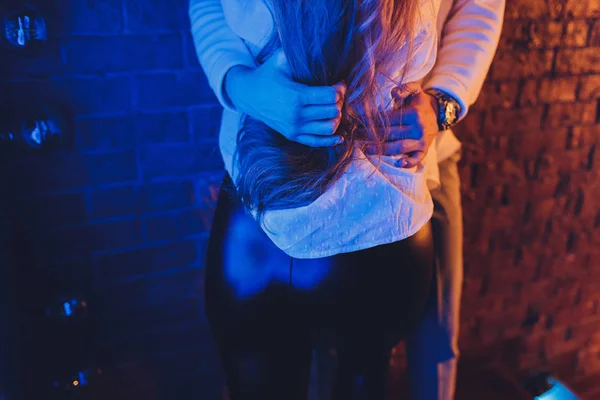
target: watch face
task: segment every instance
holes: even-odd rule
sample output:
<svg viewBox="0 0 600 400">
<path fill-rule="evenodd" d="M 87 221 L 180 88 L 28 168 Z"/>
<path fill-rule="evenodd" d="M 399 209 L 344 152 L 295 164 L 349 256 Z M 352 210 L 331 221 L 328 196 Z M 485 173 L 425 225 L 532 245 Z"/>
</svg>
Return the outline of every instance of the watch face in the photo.
<svg viewBox="0 0 600 400">
<path fill-rule="evenodd" d="M 445 116 L 447 122 L 452 123 L 456 120 L 457 116 L 456 113 L 456 109 L 455 105 L 451 102 L 446 103 Z"/>
</svg>

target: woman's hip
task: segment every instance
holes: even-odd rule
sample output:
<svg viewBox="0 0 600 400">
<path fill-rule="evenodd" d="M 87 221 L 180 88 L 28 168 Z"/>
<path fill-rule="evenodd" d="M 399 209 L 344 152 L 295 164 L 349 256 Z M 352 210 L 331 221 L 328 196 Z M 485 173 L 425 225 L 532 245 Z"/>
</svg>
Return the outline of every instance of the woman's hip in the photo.
<svg viewBox="0 0 600 400">
<path fill-rule="evenodd" d="M 433 241 L 429 224 L 407 239 L 355 252 L 315 259 L 294 259 L 275 246 L 252 217 L 246 214 L 242 206 L 234 197 L 230 179 L 226 177 L 220 192 L 210 236 L 206 262 L 206 305 L 209 318 L 226 313 L 231 318 L 252 321 L 274 318 L 283 314 L 311 320 L 316 324 L 339 323 L 350 323 L 361 320 L 394 320 L 388 313 L 420 314 L 421 305 L 428 297 L 433 264 Z"/>
</svg>

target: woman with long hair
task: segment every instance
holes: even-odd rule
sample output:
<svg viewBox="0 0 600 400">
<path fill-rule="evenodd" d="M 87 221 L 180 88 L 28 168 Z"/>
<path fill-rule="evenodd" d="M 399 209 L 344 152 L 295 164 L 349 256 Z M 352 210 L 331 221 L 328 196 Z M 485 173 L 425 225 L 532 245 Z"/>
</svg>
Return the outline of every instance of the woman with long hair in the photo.
<svg viewBox="0 0 600 400">
<path fill-rule="evenodd" d="M 306 399 L 310 360 L 315 341 L 325 339 L 337 358 L 333 398 L 349 400 L 361 390 L 368 399 L 384 399 L 390 350 L 417 325 L 429 295 L 434 264 L 430 220 L 434 208 L 428 188 L 436 181 L 435 147 L 415 164 L 407 150 L 395 155 L 388 144 L 407 133 L 388 117 L 391 108 L 401 111 L 404 103 L 418 94 L 418 86 L 410 85 L 426 76 L 435 61 L 436 36 L 435 27 L 436 1 L 353 0 L 207 0 L 193 1 L 190 10 L 196 49 L 214 91 L 225 108 L 218 142 L 227 172 L 220 192 L 208 246 L 205 283 L 206 311 L 219 349 L 232 399 Z M 219 70 L 219 78 L 210 79 Z"/>
</svg>

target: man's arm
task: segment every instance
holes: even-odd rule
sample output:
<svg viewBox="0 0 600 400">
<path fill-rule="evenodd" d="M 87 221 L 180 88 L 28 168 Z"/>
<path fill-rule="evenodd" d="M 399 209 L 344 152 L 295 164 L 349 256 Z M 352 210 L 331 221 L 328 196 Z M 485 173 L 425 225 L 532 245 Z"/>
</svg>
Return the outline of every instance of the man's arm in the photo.
<svg viewBox="0 0 600 400">
<path fill-rule="evenodd" d="M 440 46 L 437 57 L 436 63 L 423 86 L 425 90 L 432 88 L 439 89 L 447 93 L 457 100 L 462 107 L 459 119 L 463 119 L 469 108 L 476 100 L 480 92 L 495 54 L 501 33 L 504 15 L 505 0 L 455 0 L 443 28 Z"/>
<path fill-rule="evenodd" d="M 231 68 L 237 66 L 256 67 L 254 59 L 242 39 L 231 30 L 226 21 L 221 0 L 190 0 L 189 11 L 191 30 L 197 55 L 201 66 L 206 74 L 209 84 L 214 91 L 217 98 L 224 108 L 235 111 L 235 107 L 227 96 L 224 87 L 225 76 Z"/>
</svg>

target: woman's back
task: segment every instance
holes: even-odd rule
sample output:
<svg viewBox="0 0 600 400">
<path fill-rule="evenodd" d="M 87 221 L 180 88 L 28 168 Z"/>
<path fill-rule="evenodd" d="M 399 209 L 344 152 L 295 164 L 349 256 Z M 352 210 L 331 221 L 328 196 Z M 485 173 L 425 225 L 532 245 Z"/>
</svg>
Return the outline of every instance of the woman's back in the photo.
<svg viewBox="0 0 600 400">
<path fill-rule="evenodd" d="M 379 165 L 379 157 L 366 156 L 359 148 L 355 149 L 354 160 L 342 176 L 323 194 L 309 205 L 292 209 L 267 211 L 264 215 L 264 228 L 275 244 L 290 255 L 297 258 L 314 258 L 358 250 L 403 239 L 413 234 L 429 220 L 433 207 L 427 186 L 435 185 L 437 180 L 435 146 L 432 146 L 422 166 L 409 170 L 395 167 L 395 157 L 382 157 Z M 222 0 L 225 17 L 232 31 L 244 40 L 252 55 L 256 57 L 266 42 L 274 26 L 270 12 L 262 1 Z M 433 66 L 437 47 L 436 14 L 439 4 L 436 0 L 421 9 L 414 36 L 414 59 L 402 81 L 407 82 L 419 81 L 425 77 Z M 234 155 L 236 148 L 237 133 L 240 129 L 241 115 L 235 111 L 226 109 L 223 115 L 220 138 L 220 147 L 227 171 L 235 181 Z M 380 105 L 389 107 L 391 100 L 390 90 L 395 86 L 406 61 L 406 51 L 402 47 L 397 54 L 398 61 L 389 73 L 390 79 L 381 78 Z"/>
</svg>

